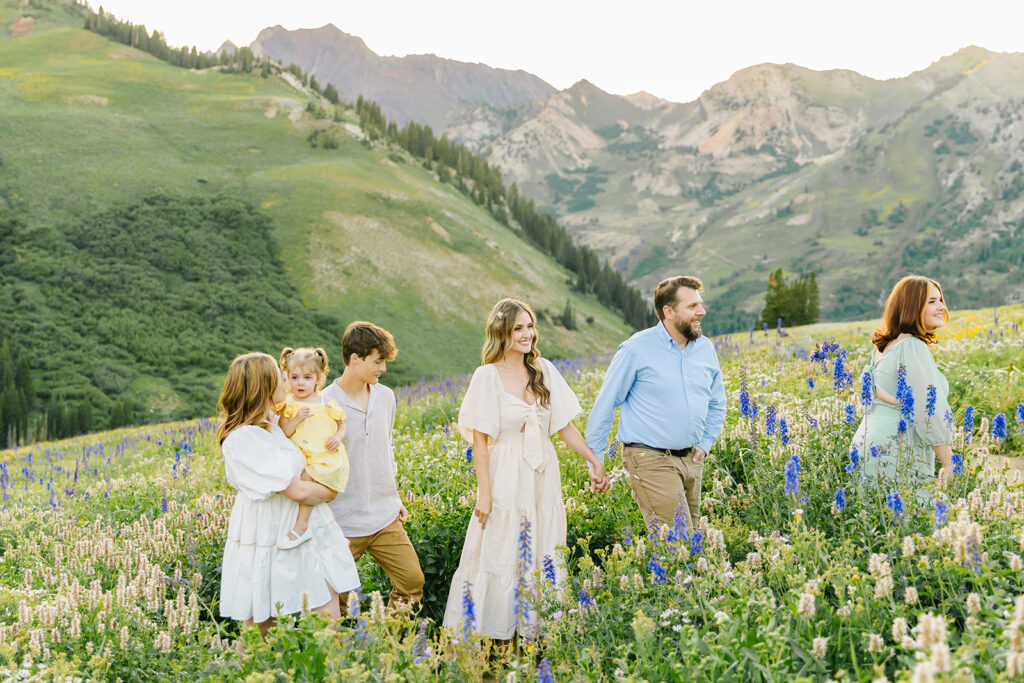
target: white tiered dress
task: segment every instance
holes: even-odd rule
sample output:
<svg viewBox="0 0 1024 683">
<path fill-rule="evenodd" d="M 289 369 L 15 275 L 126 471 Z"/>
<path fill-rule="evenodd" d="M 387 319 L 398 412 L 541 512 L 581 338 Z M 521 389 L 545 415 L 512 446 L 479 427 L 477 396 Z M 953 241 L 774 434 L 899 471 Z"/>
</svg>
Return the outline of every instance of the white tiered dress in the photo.
<svg viewBox="0 0 1024 683">
<path fill-rule="evenodd" d="M 490 638 L 509 639 L 517 630 L 522 636 L 531 637 L 536 634 L 536 616 L 532 610 L 517 623 L 514 604 L 520 536 L 524 519 L 530 522 L 530 564 L 524 573 L 528 586 L 533 584 L 535 571 L 542 572 L 545 556 L 554 562 L 557 586 L 564 586 L 565 570 L 555 546 L 564 546 L 566 539 L 566 517 L 562 494 L 558 460 L 550 437 L 566 426 L 581 410 L 578 400 L 556 368 L 547 359 L 540 359 L 545 385 L 551 392 L 550 406 L 546 408 L 537 403 L 529 404 L 504 390 L 497 367 L 489 364 L 479 367 L 474 373 L 460 408 L 458 423 L 460 434 L 472 444 L 473 429 L 489 436 L 489 475 L 493 507 L 484 530 L 475 515 L 470 520 L 459 565 L 453 577 L 443 621 L 444 626 L 463 629 L 464 593 L 467 583 L 474 603 L 474 630 Z"/>
<path fill-rule="evenodd" d="M 229 522 L 223 558 L 220 600 L 220 615 L 238 620 L 252 619 L 258 623 L 277 615 L 301 612 L 304 592 L 308 597 L 308 606 L 314 608 L 326 604 L 330 598 L 328 584 L 341 594 L 359 588 L 360 582 L 347 540 L 326 504 L 315 505 L 310 516 L 311 539 L 295 548 L 284 550 L 277 548 L 277 540 L 292 528 L 297 516 L 298 504 L 280 493 L 304 470 L 305 459 L 302 453 L 284 434 L 276 424 L 271 424 L 269 431 L 253 424 L 233 430 L 225 439 L 222 446 L 227 480 L 237 491 Z"/>
</svg>

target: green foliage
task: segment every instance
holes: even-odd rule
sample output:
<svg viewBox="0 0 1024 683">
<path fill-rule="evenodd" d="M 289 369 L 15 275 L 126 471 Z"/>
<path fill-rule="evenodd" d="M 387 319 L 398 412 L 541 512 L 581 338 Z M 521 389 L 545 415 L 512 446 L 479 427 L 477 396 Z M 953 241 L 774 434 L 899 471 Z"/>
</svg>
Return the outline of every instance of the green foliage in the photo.
<svg viewBox="0 0 1024 683">
<path fill-rule="evenodd" d="M 59 229 L 16 226 L 11 239 L 24 257 L 4 271 L 0 317 L 18 322 L 4 333 L 19 347 L 33 344 L 37 391 L 46 403 L 48 433 L 55 438 L 113 422 L 124 424 L 135 416 L 134 399 L 123 398 L 117 419 L 113 415 L 114 403 L 140 374 L 163 376 L 183 401 L 164 407 L 155 417 L 212 414 L 220 378 L 229 360 L 238 352 L 256 349 L 272 351 L 303 338 L 313 342 L 340 337 L 340 322 L 327 325 L 299 301 L 285 274 L 268 218 L 246 202 L 224 197 L 202 198 L 163 194 L 85 216 Z"/>
<path fill-rule="evenodd" d="M 567 300 L 564 308 L 558 319 L 562 326 L 569 330 L 576 330 L 578 327 L 576 321 L 575 312 L 572 306 L 571 300 Z"/>
<path fill-rule="evenodd" d="M 790 326 L 811 324 L 817 321 L 819 313 L 819 295 L 815 272 L 801 274 L 794 283 L 787 285 L 781 268 L 771 273 L 765 297 L 765 306 L 761 313 L 762 321 L 770 325 Z"/>
</svg>

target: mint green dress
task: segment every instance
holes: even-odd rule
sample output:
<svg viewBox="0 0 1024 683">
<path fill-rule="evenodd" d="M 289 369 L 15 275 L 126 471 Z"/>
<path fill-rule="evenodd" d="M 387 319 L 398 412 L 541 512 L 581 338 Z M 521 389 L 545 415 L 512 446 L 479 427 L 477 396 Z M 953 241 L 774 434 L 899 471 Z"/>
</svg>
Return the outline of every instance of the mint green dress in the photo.
<svg viewBox="0 0 1024 683">
<path fill-rule="evenodd" d="M 915 337 L 907 337 L 889 345 L 881 356 L 873 353 L 863 372 L 871 375 L 873 396 L 850 446 L 858 450 L 863 475 L 867 480 L 878 479 L 887 484 L 908 484 L 914 488 L 932 480 L 936 477 L 934 446 L 951 444 L 953 439 L 952 416 L 948 401 L 949 383 L 937 367 L 931 351 L 925 342 Z M 895 398 L 900 364 L 907 368 L 906 379 L 913 397 L 913 419 L 907 422 L 906 433 L 899 435 L 900 407 L 881 400 L 875 390 L 879 388 Z M 935 386 L 934 408 L 928 405 L 928 388 Z"/>
</svg>

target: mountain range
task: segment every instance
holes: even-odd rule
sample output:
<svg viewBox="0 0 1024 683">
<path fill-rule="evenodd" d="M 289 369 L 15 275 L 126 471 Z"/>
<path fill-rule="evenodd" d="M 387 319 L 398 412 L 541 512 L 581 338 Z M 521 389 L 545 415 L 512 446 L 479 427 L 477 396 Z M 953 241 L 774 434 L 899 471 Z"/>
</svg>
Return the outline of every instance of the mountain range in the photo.
<svg viewBox="0 0 1024 683">
<path fill-rule="evenodd" d="M 526 72 L 497 69 L 481 64 L 471 64 L 429 55 L 411 55 L 404 57 L 381 57 L 368 48 L 363 40 L 328 24 L 320 28 L 289 31 L 280 26 L 264 28 L 250 46 L 255 54 L 269 56 L 285 64 L 296 63 L 304 71 L 314 74 L 320 82 L 334 84 L 343 100 L 355 101 L 360 94 L 377 102 L 388 117 L 402 125 L 412 120 L 441 130 L 462 111 L 480 102 L 512 106 L 547 97 L 557 90 L 541 79 Z"/>
<path fill-rule="evenodd" d="M 848 70 L 815 71 L 790 64 L 759 64 L 740 71 L 687 104 L 666 101 L 646 92 L 623 96 L 606 93 L 584 79 L 563 91 L 531 96 L 527 88 L 507 97 L 507 72 L 447 61 L 447 73 L 473 70 L 492 79 L 489 87 L 461 90 L 446 110 L 419 92 L 441 87 L 437 75 L 422 74 L 416 88 L 401 89 L 374 79 L 356 84 L 360 61 L 343 55 L 364 54 L 362 42 L 331 27 L 300 33 L 268 28 L 276 42 L 256 40 L 253 47 L 379 101 L 388 116 L 425 122 L 481 154 L 560 219 L 578 241 L 598 251 L 635 285 L 647 290 L 663 276 L 684 271 L 701 275 L 713 307 L 709 322 L 716 331 L 745 328 L 758 317 L 769 272 L 779 267 L 792 274 L 815 270 L 822 289 L 822 315 L 831 319 L 855 318 L 876 313 L 891 282 L 909 271 L 930 273 L 949 285 L 952 305 L 981 306 L 1024 300 L 1024 55 L 968 47 L 906 77 L 879 81 Z M 501 88 L 502 98 L 487 95 Z"/>
</svg>

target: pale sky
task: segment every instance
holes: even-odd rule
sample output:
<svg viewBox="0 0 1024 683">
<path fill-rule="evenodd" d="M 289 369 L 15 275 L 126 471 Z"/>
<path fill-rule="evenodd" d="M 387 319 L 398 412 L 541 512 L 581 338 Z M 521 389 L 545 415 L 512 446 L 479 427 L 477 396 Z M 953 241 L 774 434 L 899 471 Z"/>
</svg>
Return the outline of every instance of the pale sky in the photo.
<svg viewBox="0 0 1024 683">
<path fill-rule="evenodd" d="M 856 3 L 845 0 L 700 0 L 627 0 L 613 3 L 590 0 L 521 0 L 501 3 L 485 0 L 276 0 L 103 0 L 102 6 L 120 18 L 161 30 L 171 45 L 195 45 L 201 50 L 216 50 L 225 39 L 247 46 L 263 28 L 279 24 L 289 29 L 314 28 L 330 23 L 364 40 L 370 49 L 382 56 L 430 53 L 456 60 L 530 72 L 562 90 L 583 77 L 610 93 L 625 94 L 643 90 L 672 101 L 687 102 L 741 68 L 765 62 L 789 62 L 813 69 L 848 68 L 878 79 L 904 76 L 966 46 L 974 44 L 995 51 L 1024 51 L 1024 2 L 1003 0 L 864 0 Z"/>
</svg>

